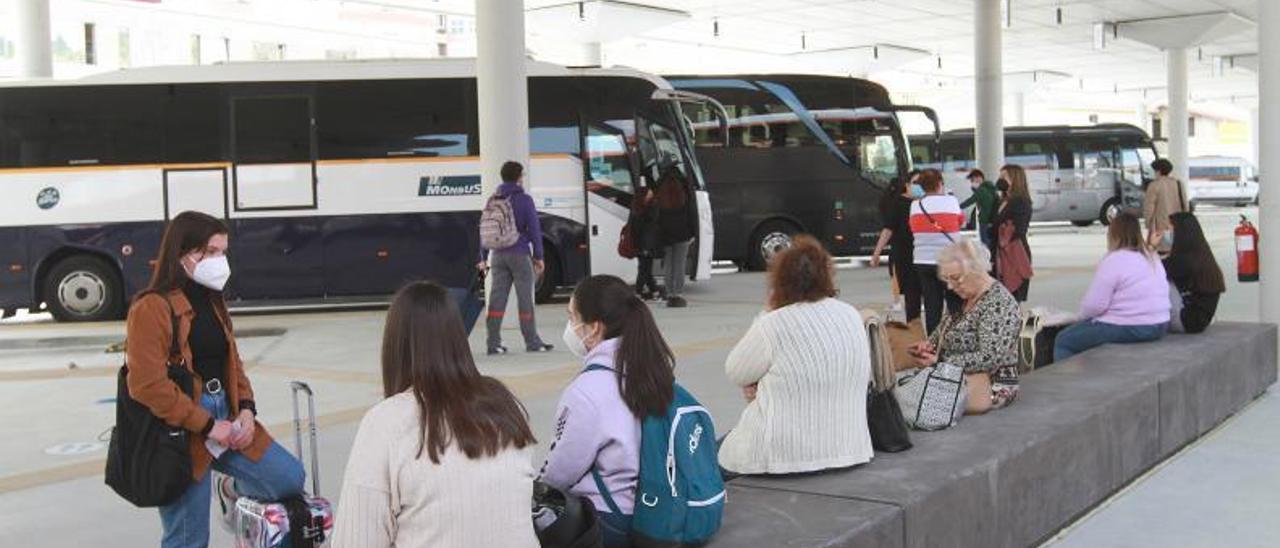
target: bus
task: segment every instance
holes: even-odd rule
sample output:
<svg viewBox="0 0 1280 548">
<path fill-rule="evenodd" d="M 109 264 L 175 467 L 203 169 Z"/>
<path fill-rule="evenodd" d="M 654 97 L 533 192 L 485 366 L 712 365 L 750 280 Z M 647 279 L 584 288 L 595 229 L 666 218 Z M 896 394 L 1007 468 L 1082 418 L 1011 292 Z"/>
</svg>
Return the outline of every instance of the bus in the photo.
<svg viewBox="0 0 1280 548">
<path fill-rule="evenodd" d="M 885 88 L 873 82 L 854 78 L 811 75 L 770 74 L 719 76 L 667 76 L 675 88 L 704 94 L 716 100 L 724 110 L 728 134 L 721 129 L 710 103 L 688 103 L 683 110 L 694 128 L 694 149 L 707 179 L 716 230 L 714 259 L 733 261 L 752 270 L 763 269 L 772 255 L 789 246 L 796 233 L 807 233 L 817 237 L 835 256 L 871 255 L 881 227 L 878 202 L 892 180 L 904 176 L 912 167 L 912 158 L 897 116 L 902 111 L 922 112 L 937 124 L 933 111 L 923 107 L 893 105 Z"/>
<path fill-rule="evenodd" d="M 1033 221 L 1067 221 L 1082 227 L 1098 222 L 1107 225 L 1121 209 L 1141 209 L 1145 186 L 1155 177 L 1150 165 L 1158 156 L 1151 139 L 1144 130 L 1130 124 L 1101 124 L 1087 127 L 1059 126 L 1018 126 L 1005 128 L 1005 163 L 1020 165 L 1026 170 L 1033 203 Z M 967 198 L 971 191 L 965 178 L 976 165 L 973 129 L 968 128 L 948 131 L 935 141 L 932 135 L 911 136 L 912 154 L 918 168 L 932 167 L 942 171 L 949 190 L 961 199 Z M 986 173 L 993 182 L 999 174 Z"/>
<path fill-rule="evenodd" d="M 478 256 L 478 219 L 482 205 L 474 59 L 325 62 L 239 63 L 209 66 L 129 69 L 65 82 L 21 82 L 0 84 L 0 262 L 0 309 L 10 316 L 18 309 L 47 310 L 59 321 L 88 321 L 121 318 L 131 295 L 147 285 L 166 220 L 184 210 L 199 210 L 226 220 L 231 229 L 231 264 L 235 273 L 226 291 L 233 306 L 308 306 L 380 300 L 410 279 L 432 279 L 451 286 L 469 285 Z M 685 175 L 702 224 L 691 267 L 693 279 L 709 278 L 713 240 L 709 199 L 679 104 L 701 100 L 696 94 L 675 91 L 663 78 L 631 70 L 572 69 L 531 61 L 528 65 L 530 163 L 525 185 L 539 207 L 546 248 L 546 271 L 537 288 L 541 300 L 589 275 L 605 273 L 634 279 L 635 265 L 615 251 L 636 189 L 673 166 Z"/>
</svg>

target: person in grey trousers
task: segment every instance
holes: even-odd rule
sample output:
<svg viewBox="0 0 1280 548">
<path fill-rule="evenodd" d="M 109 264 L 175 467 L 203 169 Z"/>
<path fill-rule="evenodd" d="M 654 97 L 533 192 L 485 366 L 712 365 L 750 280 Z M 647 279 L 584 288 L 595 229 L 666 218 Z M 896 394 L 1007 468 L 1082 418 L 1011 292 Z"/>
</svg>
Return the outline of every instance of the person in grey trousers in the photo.
<svg viewBox="0 0 1280 548">
<path fill-rule="evenodd" d="M 505 354 L 509 350 L 502 344 L 501 330 L 511 289 L 516 290 L 520 326 L 527 352 L 548 352 L 554 347 L 542 341 L 536 330 L 534 299 L 534 283 L 545 269 L 542 233 L 534 200 L 523 190 L 523 167 L 520 163 L 508 161 L 501 168 L 502 183 L 494 194 L 509 199 L 520 236 L 516 243 L 507 248 L 494 250 L 482 249 L 479 269 L 491 273 L 492 283 L 486 322 L 488 355 Z"/>
<path fill-rule="evenodd" d="M 691 192 L 688 181 L 678 166 L 668 166 L 663 170 L 656 186 L 655 201 L 658 208 L 658 224 L 661 244 L 664 249 L 664 274 L 665 294 L 667 306 L 673 308 L 682 308 L 687 306 L 687 302 L 683 296 L 683 289 L 686 276 L 686 263 L 691 243 L 697 232 L 697 212 L 692 203 Z"/>
</svg>

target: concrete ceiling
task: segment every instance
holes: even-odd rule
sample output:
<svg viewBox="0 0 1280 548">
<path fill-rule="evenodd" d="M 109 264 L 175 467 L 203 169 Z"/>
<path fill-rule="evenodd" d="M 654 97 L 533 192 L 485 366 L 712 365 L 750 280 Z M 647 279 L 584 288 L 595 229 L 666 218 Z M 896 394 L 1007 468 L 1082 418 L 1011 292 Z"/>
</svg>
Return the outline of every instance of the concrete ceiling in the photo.
<svg viewBox="0 0 1280 548">
<path fill-rule="evenodd" d="M 688 14 L 670 19 L 671 23 L 606 42 L 606 61 L 658 72 L 737 72 L 751 65 L 766 70 L 791 70 L 868 75 L 880 80 L 890 80 L 898 87 L 962 85 L 973 76 L 973 2 L 969 0 L 626 0 L 632 3 Z M 1165 81 L 1164 54 L 1154 46 L 1112 35 L 1109 26 L 1104 49 L 1095 48 L 1095 24 L 1226 12 L 1248 21 L 1255 20 L 1258 0 L 1011 0 L 1012 14 L 1004 36 L 1004 69 L 1012 74 L 1048 71 L 1069 75 L 1050 86 L 1076 92 L 1141 94 L 1150 100 L 1162 100 Z M 1192 98 L 1256 97 L 1256 76 L 1239 64 L 1215 63 L 1217 57 L 1256 53 L 1257 30 L 1246 28 L 1215 39 L 1191 51 L 1190 64 Z M 565 50 L 565 34 L 555 21 L 541 16 L 529 29 L 531 49 Z M 378 0 L 377 4 L 473 15 L 473 0 Z M 563 25 L 581 24 L 575 2 L 560 0 L 525 0 L 526 9 L 548 13 L 548 7 L 566 6 Z M 895 55 L 900 64 L 868 59 L 867 48 L 878 44 L 922 51 L 929 55 Z M 842 52 L 826 55 L 836 63 L 816 64 L 806 61 L 824 56 L 803 54 L 826 51 Z"/>
</svg>

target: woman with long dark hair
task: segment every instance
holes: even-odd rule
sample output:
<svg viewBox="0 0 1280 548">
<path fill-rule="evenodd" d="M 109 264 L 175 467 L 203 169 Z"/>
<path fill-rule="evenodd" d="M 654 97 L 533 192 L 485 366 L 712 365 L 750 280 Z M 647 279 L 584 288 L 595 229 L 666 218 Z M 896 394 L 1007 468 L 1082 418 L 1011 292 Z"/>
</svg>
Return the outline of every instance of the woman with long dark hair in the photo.
<svg viewBox="0 0 1280 548">
<path fill-rule="evenodd" d="M 1223 274 L 1204 235 L 1202 228 L 1194 214 L 1183 212 L 1170 214 L 1173 236 L 1171 253 L 1162 261 L 1170 284 L 1171 299 L 1170 330 L 1174 332 L 1202 333 L 1213 320 L 1220 296 L 1226 289 Z"/>
<path fill-rule="evenodd" d="M 1143 237 L 1139 219 L 1134 213 L 1125 211 L 1117 215 L 1108 228 L 1108 252 L 1102 260 L 1082 302 L 1080 312 L 1081 321 L 1063 330 L 1055 338 L 1054 361 L 1061 361 L 1081 352 L 1103 344 L 1157 341 L 1165 335 L 1170 318 L 1169 290 L 1164 268 Z"/>
<path fill-rule="evenodd" d="M 238 493 L 262 500 L 280 500 L 301 494 L 305 477 L 301 463 L 273 440 L 257 421 L 254 394 L 240 358 L 222 291 L 231 274 L 227 258 L 229 229 L 219 218 L 188 210 L 171 219 L 165 230 L 149 286 L 135 297 L 127 319 L 127 381 L 130 395 L 167 423 L 188 429 L 194 482 L 179 499 L 160 508 L 163 530 L 162 547 L 206 546 L 209 540 L 211 468 L 226 475 L 217 482 L 224 520 L 229 520 Z M 177 386 L 168 374 L 175 316 L 183 365 L 192 372 L 193 387 Z M 224 448 L 217 456 L 210 453 L 206 439 Z"/>
<path fill-rule="evenodd" d="M 1010 164 L 1001 168 L 997 187 L 1003 194 L 992 223 L 994 245 L 992 247 L 996 276 L 1019 303 L 1027 301 L 1032 273 L 1031 249 L 1027 237 L 1033 206 L 1025 171 L 1020 165 Z"/>
<path fill-rule="evenodd" d="M 397 546 L 503 546 L 536 548 L 538 544 L 529 515 L 533 476 L 530 451 L 535 442 L 523 406 L 501 382 L 478 373 L 457 308 L 444 288 L 428 281 L 409 284 L 397 294 L 387 314 L 382 349 L 383 400 L 366 413 L 357 433 L 347 465 L 334 534 L 334 547 L 373 548 Z"/>
<path fill-rule="evenodd" d="M 627 546 L 640 462 L 641 420 L 651 414 L 664 414 L 674 397 L 674 355 L 663 338 L 648 307 L 622 279 L 599 274 L 581 281 L 570 300 L 564 338 L 568 349 L 583 360 L 585 368 L 564 391 L 557 409 L 556 434 L 540 476 L 546 483 L 575 496 L 587 496 L 600 515 L 606 547 Z M 591 473 L 594 468 L 622 515 L 611 512 Z"/>
</svg>

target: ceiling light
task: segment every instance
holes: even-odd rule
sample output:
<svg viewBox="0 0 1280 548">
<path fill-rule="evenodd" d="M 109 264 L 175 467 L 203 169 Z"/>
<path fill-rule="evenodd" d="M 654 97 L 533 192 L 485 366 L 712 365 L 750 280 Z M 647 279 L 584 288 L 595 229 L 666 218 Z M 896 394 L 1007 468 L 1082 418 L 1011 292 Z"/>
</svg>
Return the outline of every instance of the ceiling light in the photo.
<svg viewBox="0 0 1280 548">
<path fill-rule="evenodd" d="M 719 24 L 718 19 L 713 19 L 713 37 L 720 37 L 720 31 Z"/>
<path fill-rule="evenodd" d="M 1011 28 L 1012 24 L 1012 0 L 1004 0 L 1003 3 L 1003 25 L 1005 29 Z"/>
<path fill-rule="evenodd" d="M 803 50 L 807 49 L 807 40 L 806 35 L 803 31 L 801 34 L 801 49 Z"/>
<path fill-rule="evenodd" d="M 1060 6 L 1056 8 L 1055 20 L 1057 25 L 1062 26 L 1064 18 L 1063 15 L 1063 10 Z"/>
</svg>

